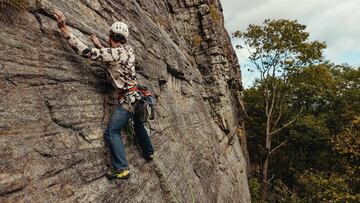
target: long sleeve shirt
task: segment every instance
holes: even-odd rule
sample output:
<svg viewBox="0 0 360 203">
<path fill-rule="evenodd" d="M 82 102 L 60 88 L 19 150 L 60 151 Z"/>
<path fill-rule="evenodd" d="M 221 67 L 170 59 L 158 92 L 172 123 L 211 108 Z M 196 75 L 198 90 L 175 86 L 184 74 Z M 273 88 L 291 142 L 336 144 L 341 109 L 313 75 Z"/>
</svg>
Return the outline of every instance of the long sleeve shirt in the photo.
<svg viewBox="0 0 360 203">
<path fill-rule="evenodd" d="M 135 85 L 137 85 L 135 69 L 135 57 L 133 49 L 130 45 L 123 45 L 119 47 L 113 48 L 104 48 L 100 49 L 88 47 L 75 36 L 70 32 L 67 39 L 74 51 L 79 54 L 83 57 L 93 60 L 98 61 L 108 62 L 109 64 L 107 71 L 115 87 L 123 90 L 127 90 Z"/>
<path fill-rule="evenodd" d="M 121 91 L 125 91 L 137 85 L 137 82 L 135 68 L 135 57 L 133 49 L 130 45 L 122 45 L 118 47 L 114 48 L 102 48 L 100 49 L 88 47 L 75 36 L 70 32 L 67 40 L 70 44 L 73 50 L 77 53 L 81 55 L 82 57 L 97 61 L 107 62 L 109 65 L 107 69 L 108 76 L 109 76 L 115 88 L 119 89 Z M 128 92 L 121 98 L 120 103 L 126 102 L 124 103 L 132 104 L 141 97 L 136 91 L 133 92 Z"/>
</svg>

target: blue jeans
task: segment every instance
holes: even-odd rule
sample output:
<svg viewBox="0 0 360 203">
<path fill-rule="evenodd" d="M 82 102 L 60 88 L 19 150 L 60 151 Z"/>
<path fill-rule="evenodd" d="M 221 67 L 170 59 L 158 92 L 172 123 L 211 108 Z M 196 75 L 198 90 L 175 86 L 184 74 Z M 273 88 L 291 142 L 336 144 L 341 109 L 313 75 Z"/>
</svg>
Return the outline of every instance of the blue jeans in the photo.
<svg viewBox="0 0 360 203">
<path fill-rule="evenodd" d="M 129 119 L 133 115 L 128 111 L 122 107 L 118 107 L 113 113 L 104 134 L 105 141 L 108 146 L 110 150 L 111 161 L 114 169 L 117 170 L 130 169 L 126 158 L 125 149 L 123 142 L 121 138 L 121 131 L 126 125 Z M 151 141 L 143 123 L 139 121 L 135 116 L 134 119 L 134 128 L 137 139 L 142 152 L 145 157 L 152 155 L 154 151 Z"/>
</svg>

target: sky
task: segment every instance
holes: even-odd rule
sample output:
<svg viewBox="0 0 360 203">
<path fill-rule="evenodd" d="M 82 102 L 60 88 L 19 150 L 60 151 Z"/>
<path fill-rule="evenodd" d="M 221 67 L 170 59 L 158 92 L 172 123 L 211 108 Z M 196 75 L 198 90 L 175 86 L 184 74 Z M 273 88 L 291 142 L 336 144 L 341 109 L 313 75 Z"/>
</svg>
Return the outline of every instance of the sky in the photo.
<svg viewBox="0 0 360 203">
<path fill-rule="evenodd" d="M 360 66 L 360 0 L 268 0 L 221 0 L 223 8 L 225 23 L 226 28 L 230 34 L 237 30 L 245 31 L 249 24 L 254 24 L 261 25 L 265 19 L 285 19 L 296 20 L 300 23 L 307 26 L 306 31 L 310 33 L 310 40 L 326 41 L 327 47 L 324 53 L 326 59 L 338 64 L 346 63 L 356 67 Z M 236 50 L 239 60 L 239 62 L 242 67 L 243 82 L 246 87 L 250 86 L 257 74 L 248 72 L 246 67 L 248 63 L 246 59 L 248 55 L 245 51 Z M 233 45 L 236 45 L 236 41 L 233 39 Z"/>
</svg>

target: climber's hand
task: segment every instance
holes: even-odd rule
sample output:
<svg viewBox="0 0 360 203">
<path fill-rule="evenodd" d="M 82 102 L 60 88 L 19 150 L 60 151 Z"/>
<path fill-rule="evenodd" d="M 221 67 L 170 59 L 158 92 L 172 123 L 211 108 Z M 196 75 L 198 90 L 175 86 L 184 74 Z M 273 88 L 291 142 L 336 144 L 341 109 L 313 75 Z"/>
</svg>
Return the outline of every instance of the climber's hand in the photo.
<svg viewBox="0 0 360 203">
<path fill-rule="evenodd" d="M 59 29 L 62 29 L 66 27 L 66 19 L 63 13 L 60 11 L 56 9 L 55 8 L 54 15 L 54 16 L 57 22 Z"/>
<path fill-rule="evenodd" d="M 56 9 L 55 8 L 54 15 L 54 16 L 57 22 L 57 24 L 60 30 L 61 30 L 65 37 L 69 36 L 68 35 L 68 29 L 66 25 L 66 19 L 63 13 L 60 11 Z"/>
<path fill-rule="evenodd" d="M 91 35 L 91 39 L 93 42 L 96 48 L 104 48 L 101 44 L 99 40 L 96 36 L 97 35 Z"/>
</svg>

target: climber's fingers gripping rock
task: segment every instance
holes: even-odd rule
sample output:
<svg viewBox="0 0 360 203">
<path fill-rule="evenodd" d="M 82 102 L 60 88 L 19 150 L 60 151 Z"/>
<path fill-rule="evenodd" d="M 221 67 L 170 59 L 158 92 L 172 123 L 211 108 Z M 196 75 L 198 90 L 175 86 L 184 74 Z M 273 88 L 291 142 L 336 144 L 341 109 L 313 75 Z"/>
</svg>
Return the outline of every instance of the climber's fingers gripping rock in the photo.
<svg viewBox="0 0 360 203">
<path fill-rule="evenodd" d="M 66 27 L 66 19 L 63 13 L 60 11 L 56 9 L 55 8 L 54 15 L 54 16 L 57 22 L 59 28 L 62 29 Z"/>
<path fill-rule="evenodd" d="M 91 35 L 91 38 L 94 43 L 99 42 L 98 37 L 97 39 L 96 35 Z"/>
<path fill-rule="evenodd" d="M 57 22 L 57 24 L 60 30 L 61 30 L 65 37 L 69 36 L 68 35 L 68 30 L 66 24 L 66 19 L 63 13 L 60 11 L 56 9 L 55 8 L 54 15 L 54 16 Z"/>
<path fill-rule="evenodd" d="M 99 40 L 96 36 L 97 35 L 91 35 L 91 39 L 93 42 L 95 46 L 95 47 L 101 49 L 99 48 L 104 48 L 101 44 Z"/>
</svg>

